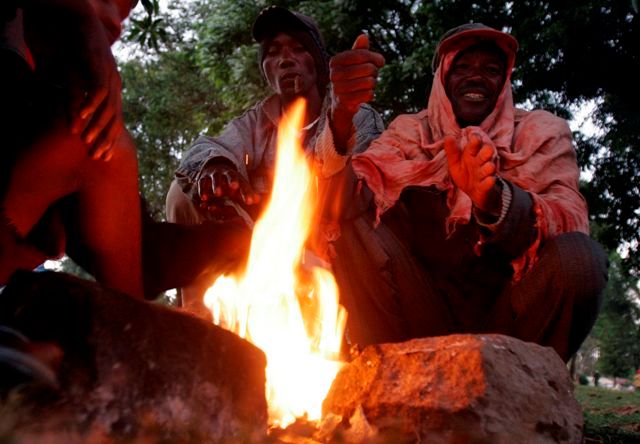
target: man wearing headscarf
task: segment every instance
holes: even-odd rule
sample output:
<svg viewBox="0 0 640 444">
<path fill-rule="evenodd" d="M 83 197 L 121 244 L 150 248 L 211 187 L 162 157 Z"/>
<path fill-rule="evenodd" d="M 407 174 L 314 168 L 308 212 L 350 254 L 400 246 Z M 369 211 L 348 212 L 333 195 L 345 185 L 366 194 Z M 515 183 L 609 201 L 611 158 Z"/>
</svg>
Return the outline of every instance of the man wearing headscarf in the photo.
<svg viewBox="0 0 640 444">
<path fill-rule="evenodd" d="M 564 120 L 542 110 L 526 111 L 513 106 L 511 76 L 518 44 L 513 36 L 477 23 L 457 27 L 445 34 L 437 46 L 433 66 L 435 74 L 427 108 L 416 114 L 398 116 L 366 152 L 353 156 L 353 173 L 366 184 L 364 194 L 371 191 L 375 204 L 375 220 L 368 224 L 360 221 L 345 225 L 342 239 L 335 244 L 338 256 L 337 274 L 343 274 L 355 251 L 366 251 L 362 256 L 374 258 L 374 264 L 363 272 L 370 275 L 352 278 L 352 291 L 344 292 L 344 304 L 349 312 L 349 339 L 361 343 L 384 342 L 455 333 L 499 333 L 553 347 L 566 361 L 578 348 L 595 322 L 607 276 L 606 256 L 598 244 L 589 238 L 586 202 L 578 190 L 579 172 L 570 129 Z M 366 281 L 371 288 L 365 288 L 357 282 Z M 376 270 L 379 282 L 371 283 Z"/>
<path fill-rule="evenodd" d="M 368 38 L 364 35 L 359 36 L 352 49 L 336 55 L 330 61 L 318 26 L 311 17 L 276 6 L 264 8 L 253 24 L 252 35 L 260 47 L 259 56 L 260 68 L 273 93 L 227 125 L 223 132 L 215 137 L 201 136 L 184 155 L 168 193 L 166 207 L 168 221 L 186 224 L 201 224 L 208 221 L 231 222 L 238 220 L 255 218 L 272 186 L 276 155 L 277 129 L 283 113 L 299 96 L 305 98 L 307 105 L 302 137 L 304 149 L 315 164 L 319 178 L 329 178 L 344 167 L 349 153 L 361 151 L 384 129 L 380 116 L 369 106 L 363 104 L 372 99 L 378 71 L 384 64 L 383 56 L 368 49 Z M 204 317 L 211 317 L 202 302 L 205 290 L 211 286 L 218 271 L 208 270 L 191 285 L 182 289 L 182 298 L 185 308 Z"/>
</svg>

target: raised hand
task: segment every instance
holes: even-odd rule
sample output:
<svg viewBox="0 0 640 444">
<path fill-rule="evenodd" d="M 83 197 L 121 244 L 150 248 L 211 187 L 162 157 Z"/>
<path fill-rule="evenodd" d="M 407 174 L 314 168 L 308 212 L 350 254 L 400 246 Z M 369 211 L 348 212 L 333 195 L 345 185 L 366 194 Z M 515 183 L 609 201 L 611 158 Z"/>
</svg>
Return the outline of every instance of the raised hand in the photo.
<svg viewBox="0 0 640 444">
<path fill-rule="evenodd" d="M 109 160 L 112 155 L 112 148 L 120 133 L 124 129 L 122 120 L 121 101 L 121 81 L 114 58 L 110 49 L 110 41 L 106 30 L 101 22 L 95 18 L 88 19 L 85 27 L 86 31 L 84 43 L 76 46 L 74 69 L 70 74 L 69 92 L 70 96 L 70 112 L 72 119 L 71 133 L 79 134 L 89 148 L 89 155 L 95 159 Z"/>
<path fill-rule="evenodd" d="M 483 144 L 481 138 L 473 133 L 465 147 L 460 147 L 457 140 L 451 136 L 444 137 L 444 147 L 447 157 L 450 176 L 456 186 L 468 195 L 476 207 L 485 213 L 496 215 L 500 213 L 501 199 L 501 194 L 496 185 L 496 175 L 495 148 L 488 144 Z"/>
<path fill-rule="evenodd" d="M 72 118 L 72 133 L 81 135 L 82 140 L 89 146 L 89 155 L 95 159 L 111 160 L 113 144 L 124 129 L 121 112 L 121 80 L 112 57 L 105 55 L 102 60 L 87 61 L 81 69 L 88 73 L 80 79 L 81 88 L 72 88 L 70 100 L 70 111 Z M 94 70 L 101 72 L 90 72 Z"/>
<path fill-rule="evenodd" d="M 113 16 L 109 22 L 99 12 L 106 8 L 115 11 L 114 6 L 107 2 L 95 2 L 100 7 L 96 10 L 91 2 L 71 0 L 32 0 L 26 2 L 24 21 L 25 37 L 36 62 L 37 70 L 53 83 L 59 84 L 67 96 L 67 103 L 71 132 L 79 135 L 87 145 L 89 156 L 109 160 L 114 143 L 123 129 L 121 110 L 121 82 L 110 46 L 118 37 L 121 16 Z"/>
<path fill-rule="evenodd" d="M 367 34 L 362 34 L 357 37 L 352 49 L 337 54 L 330 61 L 330 78 L 332 86 L 331 123 L 334 134 L 334 139 L 338 147 L 345 147 L 352 128 L 352 119 L 362 103 L 367 103 L 373 99 L 379 69 L 385 65 L 384 57 L 380 54 L 369 49 L 369 40 Z"/>
</svg>

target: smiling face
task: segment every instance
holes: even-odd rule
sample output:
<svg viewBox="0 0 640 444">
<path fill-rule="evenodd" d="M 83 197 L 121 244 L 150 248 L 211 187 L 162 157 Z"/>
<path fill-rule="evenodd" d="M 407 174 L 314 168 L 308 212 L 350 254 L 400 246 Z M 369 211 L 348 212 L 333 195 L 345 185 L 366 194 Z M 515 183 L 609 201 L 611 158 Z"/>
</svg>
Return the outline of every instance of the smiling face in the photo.
<svg viewBox="0 0 640 444">
<path fill-rule="evenodd" d="M 473 46 L 459 53 L 454 59 L 446 76 L 445 88 L 457 120 L 461 127 L 472 125 L 479 125 L 493 110 L 504 84 L 506 76 L 506 55 L 496 46 L 490 43 Z"/>
<path fill-rule="evenodd" d="M 284 100 L 288 101 L 298 96 L 302 96 L 308 98 L 312 95 L 317 94 L 317 74 L 314 60 L 310 53 L 296 40 L 287 34 L 279 33 L 268 42 L 262 64 L 263 70 L 269 84 L 277 94 L 282 96 Z"/>
</svg>

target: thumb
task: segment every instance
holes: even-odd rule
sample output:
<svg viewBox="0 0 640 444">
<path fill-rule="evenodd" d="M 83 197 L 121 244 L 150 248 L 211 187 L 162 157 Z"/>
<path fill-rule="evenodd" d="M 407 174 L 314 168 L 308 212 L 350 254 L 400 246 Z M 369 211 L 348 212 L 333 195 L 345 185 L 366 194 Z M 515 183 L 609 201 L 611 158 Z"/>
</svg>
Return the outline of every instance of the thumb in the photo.
<svg viewBox="0 0 640 444">
<path fill-rule="evenodd" d="M 367 35 L 368 34 L 362 33 L 356 39 L 352 47 L 353 50 L 358 49 L 369 49 L 369 39 Z"/>
</svg>

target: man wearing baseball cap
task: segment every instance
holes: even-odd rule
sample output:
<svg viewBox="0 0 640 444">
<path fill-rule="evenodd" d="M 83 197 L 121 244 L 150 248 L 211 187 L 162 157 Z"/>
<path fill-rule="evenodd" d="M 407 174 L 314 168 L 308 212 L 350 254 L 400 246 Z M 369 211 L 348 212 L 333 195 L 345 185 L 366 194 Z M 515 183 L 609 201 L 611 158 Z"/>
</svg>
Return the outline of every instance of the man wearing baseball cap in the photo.
<svg viewBox="0 0 640 444">
<path fill-rule="evenodd" d="M 345 166 L 349 153 L 361 151 L 384 129 L 379 115 L 366 103 L 372 99 L 378 70 L 385 62 L 381 55 L 369 50 L 367 35 L 360 35 L 351 50 L 337 54 L 330 62 L 319 28 L 311 17 L 276 6 L 264 8 L 255 20 L 251 34 L 259 45 L 260 68 L 273 93 L 227 125 L 223 132 L 215 137 L 201 136 L 184 155 L 168 193 L 166 208 L 168 221 L 199 225 L 206 221 L 229 222 L 246 220 L 256 216 L 271 189 L 275 164 L 278 123 L 284 111 L 299 97 L 305 98 L 307 103 L 302 146 L 313 160 L 320 178 L 329 178 Z M 213 282 L 214 276 L 205 273 L 190 287 L 182 289 L 182 300 L 187 309 L 205 317 L 210 317 L 202 302 L 203 293 Z"/>
<path fill-rule="evenodd" d="M 368 149 L 352 158 L 354 174 L 366 183 L 374 198 L 378 228 L 372 232 L 355 228 L 336 245 L 338 256 L 346 265 L 357 250 L 376 249 L 379 257 L 370 265 L 363 265 L 362 258 L 375 257 L 374 252 L 358 255 L 359 273 L 352 273 L 353 287 L 363 289 L 348 294 L 343 302 L 349 314 L 349 332 L 352 342 L 366 343 L 398 341 L 416 337 L 463 333 L 499 333 L 553 347 L 566 361 L 578 348 L 595 322 L 607 276 L 606 254 L 590 237 L 586 204 L 578 189 L 579 170 L 569 127 L 563 119 L 543 110 L 526 111 L 513 106 L 511 76 L 518 44 L 514 36 L 475 22 L 448 31 L 439 43 L 433 60 L 434 78 L 427 108 L 416 114 L 400 115 Z M 352 239 L 367 239 L 356 244 Z"/>
</svg>

